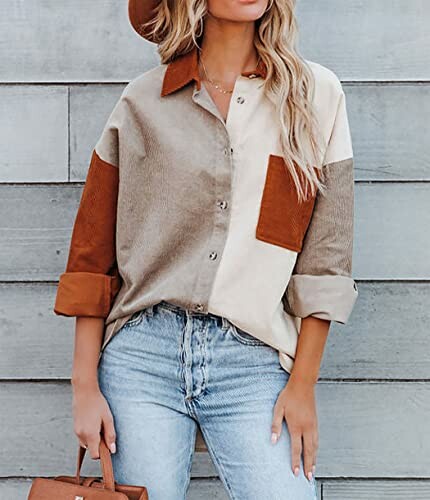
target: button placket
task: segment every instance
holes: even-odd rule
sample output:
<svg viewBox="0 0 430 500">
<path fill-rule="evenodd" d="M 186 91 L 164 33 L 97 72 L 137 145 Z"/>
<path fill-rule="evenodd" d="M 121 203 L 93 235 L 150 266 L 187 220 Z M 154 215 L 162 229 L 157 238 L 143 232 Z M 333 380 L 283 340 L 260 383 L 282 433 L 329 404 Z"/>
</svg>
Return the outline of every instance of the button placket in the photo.
<svg viewBox="0 0 430 500">
<path fill-rule="evenodd" d="M 194 288 L 192 302 L 194 310 L 204 313 L 208 311 L 208 302 L 220 260 L 221 253 L 227 239 L 229 223 L 227 207 L 229 203 L 232 181 L 232 175 L 233 149 L 231 145 L 231 138 L 226 127 L 222 123 L 222 132 L 219 128 L 217 135 L 212 138 L 219 144 L 219 152 L 214 155 L 213 161 L 216 167 L 216 180 L 214 192 L 213 209 L 213 222 L 214 228 L 211 236 L 207 243 L 206 262 L 202 262 Z"/>
</svg>

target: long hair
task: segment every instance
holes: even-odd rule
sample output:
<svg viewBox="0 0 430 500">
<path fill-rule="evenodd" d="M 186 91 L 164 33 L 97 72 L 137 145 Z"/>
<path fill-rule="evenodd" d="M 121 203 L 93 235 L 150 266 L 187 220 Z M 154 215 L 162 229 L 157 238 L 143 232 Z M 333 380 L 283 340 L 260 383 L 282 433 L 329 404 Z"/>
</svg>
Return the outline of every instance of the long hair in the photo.
<svg viewBox="0 0 430 500">
<path fill-rule="evenodd" d="M 265 64 L 267 69 L 264 91 L 276 110 L 281 132 L 280 137 L 282 153 L 286 166 L 294 181 L 299 200 L 305 200 L 309 195 L 315 196 L 318 189 L 323 192 L 326 186 L 322 183 L 321 176 L 320 162 L 322 147 L 322 137 L 312 104 L 315 88 L 315 83 L 313 73 L 305 59 L 300 55 L 296 47 L 298 35 L 297 23 L 294 12 L 296 0 L 269 0 L 268 7 L 264 13 L 256 22 L 254 42 L 257 53 Z M 204 19 L 207 12 L 207 0 L 162 0 L 156 8 L 156 14 L 152 19 L 143 25 L 144 29 L 158 45 L 158 51 L 162 63 L 166 63 L 198 46 L 204 30 Z"/>
</svg>

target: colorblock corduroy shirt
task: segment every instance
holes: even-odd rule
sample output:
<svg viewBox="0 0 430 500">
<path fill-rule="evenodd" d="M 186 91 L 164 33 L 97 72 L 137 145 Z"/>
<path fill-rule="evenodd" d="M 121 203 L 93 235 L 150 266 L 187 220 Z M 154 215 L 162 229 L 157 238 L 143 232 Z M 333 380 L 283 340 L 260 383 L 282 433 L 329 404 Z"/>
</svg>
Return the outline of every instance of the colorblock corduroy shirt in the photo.
<svg viewBox="0 0 430 500">
<path fill-rule="evenodd" d="M 325 149 L 319 164 L 328 191 L 299 203 L 292 180 L 286 172 L 280 144 L 280 132 L 276 110 L 263 91 L 267 70 L 261 60 L 254 71 L 243 72 L 236 79 L 226 120 L 222 116 L 199 76 L 198 49 L 193 50 L 140 75 L 126 86 L 110 115 L 94 148 L 73 229 L 66 270 L 59 278 L 54 313 L 67 316 L 88 316 L 106 318 L 102 350 L 117 331 L 136 313 L 163 300 L 196 311 L 223 316 L 238 328 L 276 348 L 282 368 L 292 372 L 302 317 L 312 316 L 342 323 L 347 322 L 358 294 L 356 283 L 351 276 L 354 198 L 353 154 L 344 93 L 340 81 L 332 71 L 316 62 L 307 61 L 315 77 L 314 105 L 325 142 Z"/>
</svg>

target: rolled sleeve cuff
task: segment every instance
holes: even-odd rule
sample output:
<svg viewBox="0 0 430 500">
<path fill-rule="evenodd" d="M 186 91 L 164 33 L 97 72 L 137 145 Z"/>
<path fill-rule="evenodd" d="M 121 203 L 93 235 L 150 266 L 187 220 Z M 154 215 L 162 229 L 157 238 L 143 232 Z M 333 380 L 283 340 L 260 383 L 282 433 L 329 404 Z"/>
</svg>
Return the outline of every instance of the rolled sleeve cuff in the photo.
<svg viewBox="0 0 430 500">
<path fill-rule="evenodd" d="M 67 272 L 61 274 L 58 285 L 54 309 L 55 314 L 59 315 L 68 316 L 107 317 L 110 311 L 112 296 L 116 290 L 116 283 L 113 276 L 103 274 L 87 272 Z"/>
<path fill-rule="evenodd" d="M 291 278 L 287 288 L 287 311 L 295 316 L 302 318 L 311 316 L 344 324 L 346 324 L 355 304 L 358 294 L 357 286 L 355 282 L 351 277 L 339 275 L 316 275 L 294 274 Z"/>
</svg>

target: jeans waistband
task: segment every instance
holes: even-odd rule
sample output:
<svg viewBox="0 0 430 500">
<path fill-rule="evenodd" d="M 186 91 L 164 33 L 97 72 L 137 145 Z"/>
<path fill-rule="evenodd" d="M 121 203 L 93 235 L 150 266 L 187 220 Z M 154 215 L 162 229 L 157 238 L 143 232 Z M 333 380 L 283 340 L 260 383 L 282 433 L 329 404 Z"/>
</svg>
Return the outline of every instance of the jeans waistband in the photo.
<svg viewBox="0 0 430 500">
<path fill-rule="evenodd" d="M 205 313 L 184 308 L 180 306 L 164 300 L 150 307 L 155 311 L 158 307 L 168 309 L 183 315 L 194 317 L 199 317 L 211 319 L 216 320 L 221 325 L 224 330 L 229 329 L 230 323 L 227 318 L 209 312 Z"/>
</svg>

